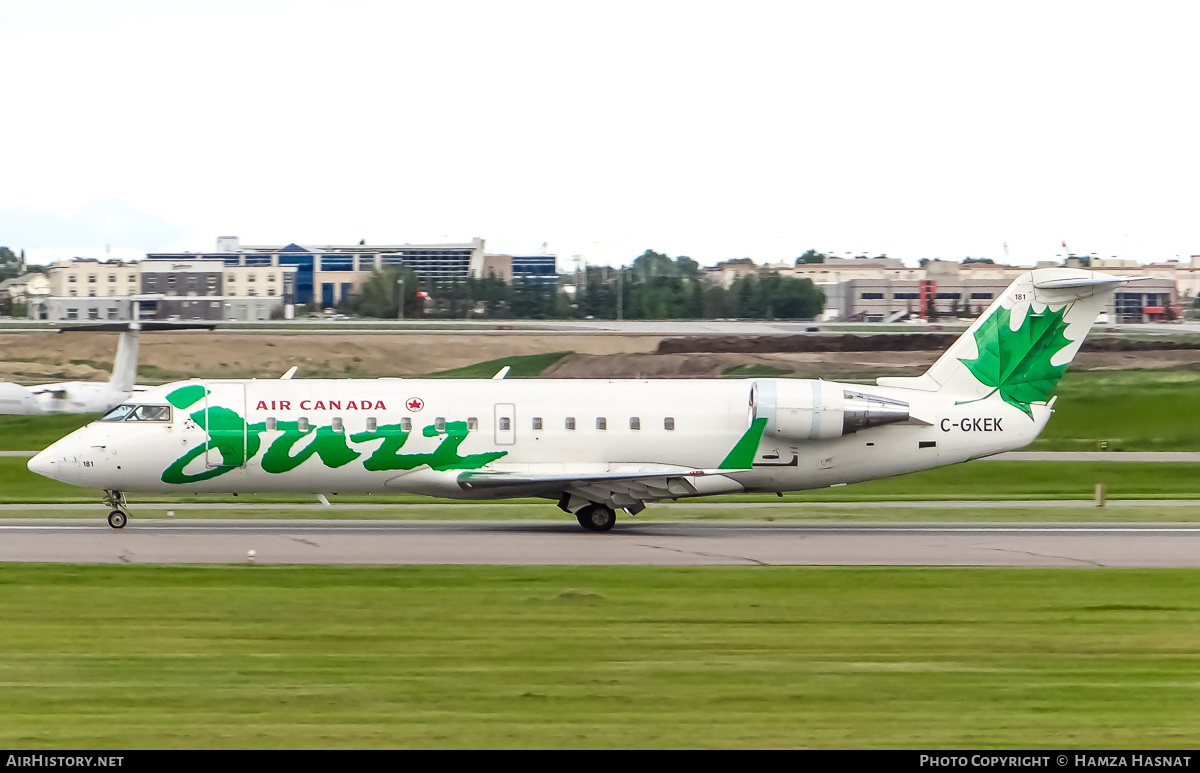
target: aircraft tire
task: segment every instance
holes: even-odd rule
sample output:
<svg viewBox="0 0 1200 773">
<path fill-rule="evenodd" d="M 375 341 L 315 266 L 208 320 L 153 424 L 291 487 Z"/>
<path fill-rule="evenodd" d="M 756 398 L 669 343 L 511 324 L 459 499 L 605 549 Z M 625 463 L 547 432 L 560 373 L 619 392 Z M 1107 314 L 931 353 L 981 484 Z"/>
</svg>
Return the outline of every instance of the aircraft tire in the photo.
<svg viewBox="0 0 1200 773">
<path fill-rule="evenodd" d="M 127 516 L 122 510 L 112 510 L 108 516 L 108 522 L 110 526 L 115 529 L 121 529 L 127 524 Z"/>
<path fill-rule="evenodd" d="M 593 503 L 582 508 L 576 512 L 578 522 L 586 529 L 593 531 L 610 531 L 616 523 L 616 514 L 612 509 L 602 504 Z"/>
</svg>

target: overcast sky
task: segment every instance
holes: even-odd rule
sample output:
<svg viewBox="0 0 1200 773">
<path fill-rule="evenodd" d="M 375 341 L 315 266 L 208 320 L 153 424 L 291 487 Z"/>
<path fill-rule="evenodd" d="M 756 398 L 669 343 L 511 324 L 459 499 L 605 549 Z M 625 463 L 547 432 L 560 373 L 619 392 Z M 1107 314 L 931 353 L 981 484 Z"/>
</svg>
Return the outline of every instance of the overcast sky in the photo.
<svg viewBox="0 0 1200 773">
<path fill-rule="evenodd" d="M 885 254 L 906 259 L 984 257 L 1024 264 L 1061 255 L 1064 240 L 1072 252 L 1160 261 L 1200 253 L 1200 144 L 1195 36 L 1200 16 L 1195 3 L 1029 2 L 541 2 L 253 2 L 4 1 L 0 3 L 0 242 L 40 260 L 72 255 L 125 257 L 163 250 L 213 250 L 217 235 L 237 235 L 246 244 L 311 244 L 459 242 L 482 236 L 491 252 L 535 253 L 545 243 L 567 269 L 576 254 L 591 263 L 621 264 L 650 249 L 711 264 L 723 259 L 791 260 L 809 248 L 836 254 Z"/>
</svg>

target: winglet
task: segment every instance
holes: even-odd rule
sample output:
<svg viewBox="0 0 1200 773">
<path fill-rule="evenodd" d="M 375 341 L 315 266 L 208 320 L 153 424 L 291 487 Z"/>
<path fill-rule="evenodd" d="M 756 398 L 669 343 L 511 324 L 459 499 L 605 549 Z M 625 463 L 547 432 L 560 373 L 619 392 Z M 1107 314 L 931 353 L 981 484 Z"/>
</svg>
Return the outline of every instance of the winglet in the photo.
<svg viewBox="0 0 1200 773">
<path fill-rule="evenodd" d="M 507 375 L 510 370 L 510 366 L 504 366 L 501 370 L 496 373 L 492 378 L 492 380 L 503 380 Z"/>
<path fill-rule="evenodd" d="M 281 374 L 280 380 L 287 380 L 291 379 L 298 370 L 298 366 L 294 365 L 286 371 L 282 376 Z"/>
</svg>

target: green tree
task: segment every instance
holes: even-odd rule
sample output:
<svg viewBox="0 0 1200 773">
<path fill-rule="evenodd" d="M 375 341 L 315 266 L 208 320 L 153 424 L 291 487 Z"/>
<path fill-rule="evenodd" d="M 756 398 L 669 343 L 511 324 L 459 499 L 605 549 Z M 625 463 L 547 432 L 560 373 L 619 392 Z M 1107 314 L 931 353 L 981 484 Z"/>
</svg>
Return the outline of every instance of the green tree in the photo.
<svg viewBox="0 0 1200 773">
<path fill-rule="evenodd" d="M 805 264 L 814 264 L 826 262 L 826 256 L 823 254 L 818 252 L 813 249 L 809 249 L 794 261 L 796 265 Z"/>
<path fill-rule="evenodd" d="M 350 305 L 354 312 L 362 316 L 390 319 L 396 319 L 399 315 L 400 281 L 403 281 L 404 308 L 406 318 L 420 316 L 422 311 L 417 299 L 417 294 L 419 290 L 417 277 L 412 270 L 404 267 L 391 266 L 380 270 L 375 270 L 364 283 L 360 294 L 353 299 Z"/>
<path fill-rule="evenodd" d="M 0 247 L 0 281 L 19 276 L 21 269 L 21 259 L 16 255 L 7 247 Z"/>
</svg>

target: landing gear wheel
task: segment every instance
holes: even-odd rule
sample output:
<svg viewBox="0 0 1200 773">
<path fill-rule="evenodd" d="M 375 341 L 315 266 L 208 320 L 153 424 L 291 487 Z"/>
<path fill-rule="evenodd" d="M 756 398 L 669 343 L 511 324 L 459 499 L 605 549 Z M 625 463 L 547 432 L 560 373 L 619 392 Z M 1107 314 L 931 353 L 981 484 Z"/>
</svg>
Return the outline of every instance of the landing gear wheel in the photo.
<svg viewBox="0 0 1200 773">
<path fill-rule="evenodd" d="M 115 529 L 121 529 L 127 524 L 127 516 L 122 510 L 112 510 L 108 516 L 108 522 L 110 526 Z"/>
<path fill-rule="evenodd" d="M 577 519 L 581 526 L 591 531 L 610 531 L 616 523 L 616 513 L 610 508 L 601 504 L 589 504 L 576 512 Z"/>
</svg>

